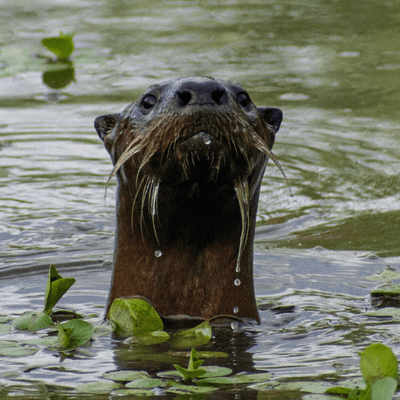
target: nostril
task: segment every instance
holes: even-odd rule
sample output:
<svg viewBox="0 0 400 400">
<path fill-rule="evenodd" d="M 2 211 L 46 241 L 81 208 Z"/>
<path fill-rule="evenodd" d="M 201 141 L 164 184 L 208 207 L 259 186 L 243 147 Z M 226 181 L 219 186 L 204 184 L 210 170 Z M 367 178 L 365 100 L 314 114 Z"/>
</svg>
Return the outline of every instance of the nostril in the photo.
<svg viewBox="0 0 400 400">
<path fill-rule="evenodd" d="M 225 90 L 223 89 L 215 89 L 217 90 L 213 90 L 211 94 L 211 98 L 213 99 L 215 103 L 219 105 L 222 104 L 222 99 L 225 93 Z"/>
<path fill-rule="evenodd" d="M 192 99 L 192 95 L 189 91 L 185 90 L 181 91 L 178 91 L 177 94 L 182 106 L 186 106 L 190 101 Z"/>
</svg>

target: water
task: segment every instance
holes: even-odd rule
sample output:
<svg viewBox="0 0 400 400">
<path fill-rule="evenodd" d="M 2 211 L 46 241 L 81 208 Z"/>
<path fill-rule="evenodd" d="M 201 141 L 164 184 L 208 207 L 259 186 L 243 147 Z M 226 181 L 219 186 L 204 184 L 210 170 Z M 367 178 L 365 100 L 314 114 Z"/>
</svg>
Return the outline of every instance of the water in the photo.
<svg viewBox="0 0 400 400">
<path fill-rule="evenodd" d="M 0 302 L 0 314 L 13 316 L 42 305 L 48 266 L 54 262 L 63 276 L 76 276 L 77 282 L 60 304 L 86 314 L 97 314 L 93 321 L 101 321 L 108 291 L 113 247 L 115 188 L 113 180 L 105 191 L 112 164 L 92 126 L 95 116 L 120 111 L 130 102 L 137 99 L 149 85 L 175 76 L 206 75 L 241 82 L 258 106 L 276 106 L 284 111 L 284 120 L 273 150 L 287 174 L 294 199 L 275 164 L 268 165 L 261 193 L 256 235 L 255 284 L 262 322 L 259 327 L 216 332 L 210 348 L 229 352 L 229 360 L 206 360 L 210 364 L 228 365 L 236 371 L 272 371 L 274 376 L 319 379 L 359 376 L 357 352 L 376 340 L 388 344 L 398 356 L 399 323 L 365 316 L 365 311 L 371 309 L 369 293 L 378 284 L 365 278 L 388 267 L 400 267 L 400 146 L 398 4 L 393 1 L 284 1 L 134 2 L 46 1 L 1 1 L 0 106 L 0 284 L 3 295 Z M 74 358 L 60 359 L 55 353 L 43 348 L 35 355 L 23 359 L 1 357 L 0 381 L 22 396 L 30 390 L 41 396 L 67 391 L 78 384 L 101 379 L 102 373 L 120 368 L 145 369 L 153 374 L 176 363 L 185 364 L 186 358 L 165 357 L 165 348 L 141 350 L 133 359 L 121 342 L 109 336 L 98 339 Z M 52 66 L 34 54 L 47 54 L 39 40 L 58 33 L 76 31 L 72 83 L 60 89 L 50 89 L 43 82 Z M 30 334 L 13 332 L 0 339 L 33 338 Z M 235 394 L 251 396 L 244 388 Z"/>
</svg>

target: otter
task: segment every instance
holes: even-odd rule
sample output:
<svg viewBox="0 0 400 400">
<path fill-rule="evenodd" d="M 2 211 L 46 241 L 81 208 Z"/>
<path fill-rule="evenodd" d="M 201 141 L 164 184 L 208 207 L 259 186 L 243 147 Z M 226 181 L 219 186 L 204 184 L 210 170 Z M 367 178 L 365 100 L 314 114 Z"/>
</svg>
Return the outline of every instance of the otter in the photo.
<svg viewBox="0 0 400 400">
<path fill-rule="evenodd" d="M 111 158 L 114 168 L 109 179 L 116 174 L 117 180 L 116 231 L 112 279 L 106 314 L 115 298 L 141 297 L 152 303 L 159 314 L 165 318 L 179 316 L 209 319 L 222 315 L 259 321 L 253 282 L 253 242 L 260 187 L 268 159 L 272 158 L 281 170 L 271 150 L 283 116 L 282 111 L 276 108 L 255 106 L 241 85 L 209 77 L 186 77 L 168 80 L 149 87 L 139 100 L 130 104 L 119 114 L 104 115 L 95 119 L 95 128 Z"/>
</svg>

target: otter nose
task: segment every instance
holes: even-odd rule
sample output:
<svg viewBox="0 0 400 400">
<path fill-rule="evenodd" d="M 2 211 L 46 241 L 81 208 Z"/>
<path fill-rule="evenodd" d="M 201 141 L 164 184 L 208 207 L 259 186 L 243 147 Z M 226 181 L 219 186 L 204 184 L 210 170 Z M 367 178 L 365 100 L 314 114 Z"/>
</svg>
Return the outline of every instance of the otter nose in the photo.
<svg viewBox="0 0 400 400">
<path fill-rule="evenodd" d="M 191 82 L 190 81 L 183 83 L 176 92 L 176 95 L 178 100 L 178 104 L 182 107 L 189 105 L 224 105 L 227 101 L 227 94 L 225 89 L 222 85 L 214 81 L 209 80 L 205 81 Z"/>
</svg>

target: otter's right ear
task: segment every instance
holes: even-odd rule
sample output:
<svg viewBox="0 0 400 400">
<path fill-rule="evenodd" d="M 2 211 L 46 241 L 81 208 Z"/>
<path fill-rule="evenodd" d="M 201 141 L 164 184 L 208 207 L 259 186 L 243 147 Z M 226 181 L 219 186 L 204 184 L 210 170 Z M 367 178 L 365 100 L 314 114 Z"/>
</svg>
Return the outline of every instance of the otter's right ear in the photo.
<svg viewBox="0 0 400 400">
<path fill-rule="evenodd" d="M 104 139 L 113 129 L 117 123 L 118 121 L 119 114 L 108 114 L 110 115 L 105 115 L 97 117 L 94 122 L 94 126 L 101 140 L 104 141 Z"/>
<path fill-rule="evenodd" d="M 258 108 L 258 110 L 260 114 L 265 121 L 267 123 L 271 126 L 275 132 L 275 134 L 277 133 L 280 127 L 281 123 L 283 119 L 283 113 L 280 109 L 276 108 L 265 107 L 263 108 Z"/>
</svg>

